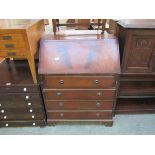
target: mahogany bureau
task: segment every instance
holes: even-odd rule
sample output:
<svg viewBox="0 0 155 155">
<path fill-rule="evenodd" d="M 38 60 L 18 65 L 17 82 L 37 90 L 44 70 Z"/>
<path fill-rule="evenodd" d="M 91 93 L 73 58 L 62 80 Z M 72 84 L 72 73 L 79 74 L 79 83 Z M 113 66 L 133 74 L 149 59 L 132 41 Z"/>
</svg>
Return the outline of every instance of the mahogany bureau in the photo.
<svg viewBox="0 0 155 155">
<path fill-rule="evenodd" d="M 40 78 L 45 104 L 47 115 L 47 123 L 51 125 L 57 122 L 66 121 L 73 121 L 102 122 L 108 126 L 112 126 L 113 120 L 112 122 L 113 112 L 115 106 L 117 94 L 118 76 L 120 72 L 120 68 L 119 51 L 117 39 L 113 38 L 107 38 L 89 39 L 84 37 L 79 39 L 75 37 L 67 37 L 70 39 L 57 35 L 56 37 L 52 37 L 49 39 L 45 37 L 41 40 L 39 62 L 39 70 Z"/>
<path fill-rule="evenodd" d="M 145 113 L 155 113 L 155 20 L 120 20 L 118 23 L 118 36 L 120 49 L 121 65 L 122 72 L 120 78 L 120 84 L 118 96 L 118 100 L 116 109 L 116 113 L 120 114 L 121 113 L 126 114 L 126 113 L 130 114 Z"/>
<path fill-rule="evenodd" d="M 46 125 L 46 119 L 44 107 L 41 93 L 40 88 L 38 84 L 34 84 L 31 75 L 27 61 L 14 61 L 10 60 L 9 62 L 5 61 L 1 64 L 0 65 L 0 127 L 22 126 L 42 126 Z"/>
<path fill-rule="evenodd" d="M 36 84 L 37 82 L 34 58 L 39 48 L 39 41 L 41 37 L 44 32 L 44 20 L 30 20 L 26 19 L 26 20 L 21 19 L 16 20 L 10 19 L 12 20 L 0 20 L 0 57 L 8 58 L 23 59 L 27 59 L 29 64 L 34 83 Z"/>
</svg>

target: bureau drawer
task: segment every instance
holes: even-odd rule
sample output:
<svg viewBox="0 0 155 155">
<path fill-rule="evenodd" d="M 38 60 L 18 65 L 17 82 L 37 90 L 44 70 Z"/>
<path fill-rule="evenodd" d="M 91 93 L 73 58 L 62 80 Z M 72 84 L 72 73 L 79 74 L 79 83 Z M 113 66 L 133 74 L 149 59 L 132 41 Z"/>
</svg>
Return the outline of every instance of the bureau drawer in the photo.
<svg viewBox="0 0 155 155">
<path fill-rule="evenodd" d="M 28 85 L 23 86 L 25 85 L 21 86 L 23 85 L 19 86 L 11 85 L 11 83 L 6 83 L 6 85 L 4 86 L 0 86 L 0 93 L 39 93 L 40 91 L 39 86 L 37 85 L 30 85 L 32 86 Z"/>
<path fill-rule="evenodd" d="M 76 101 L 78 100 L 72 101 L 68 100 L 68 101 L 61 100 L 59 101 L 56 100 L 52 101 L 45 101 L 45 105 L 47 110 L 112 110 L 113 108 L 114 102 L 116 101 L 104 101 L 100 100 L 96 101 Z"/>
<path fill-rule="evenodd" d="M 54 89 L 48 90 L 50 89 L 46 90 L 48 89 L 42 91 L 45 93 L 43 93 L 46 100 L 59 99 L 57 100 L 62 99 L 66 100 L 69 99 L 79 99 L 83 100 L 92 99 L 96 100 L 109 99 L 114 99 L 116 96 L 116 90 L 114 89 L 108 89 L 102 90 L 104 89 L 92 90 L 93 89 L 87 90 L 76 90 L 72 89 L 74 90 L 69 89 L 68 91 L 68 89 L 62 90 Z"/>
<path fill-rule="evenodd" d="M 84 111 L 86 112 L 66 112 L 62 111 L 56 112 L 49 112 L 48 110 L 47 115 L 47 119 L 50 120 L 48 119 L 52 120 L 52 119 L 54 120 L 59 119 L 57 120 L 61 119 L 59 120 L 72 119 L 74 120 L 79 119 L 83 119 L 81 120 L 86 119 L 112 119 L 112 112 L 110 111 L 106 112 L 100 111 L 90 112 Z"/>
<path fill-rule="evenodd" d="M 39 120 L 23 120 L 17 121 L 19 120 L 11 121 L 0 121 L 0 127 L 17 127 L 32 126 L 45 126 L 46 124 L 46 123 L 45 119 L 41 119 Z"/>
<path fill-rule="evenodd" d="M 115 87 L 116 83 L 115 76 L 45 76 L 43 80 L 43 82 L 44 88 L 48 88 L 46 89 L 53 88 L 62 88 L 60 89 L 67 88 L 110 88 Z"/>
<path fill-rule="evenodd" d="M 40 95 L 41 94 L 35 93 L 8 93 L 6 94 L 0 94 L 0 101 L 1 103 L 5 103 L 5 101 L 15 102 L 19 102 L 20 101 L 24 103 L 27 102 L 34 102 L 32 101 L 41 102 L 42 100 L 42 99 Z"/>
<path fill-rule="evenodd" d="M 0 57 L 7 57 L 5 58 L 10 57 L 18 57 L 16 56 L 21 57 L 19 56 L 23 57 L 26 56 L 26 50 L 22 48 L 23 49 L 13 49 L 1 50 L 0 48 Z"/>
<path fill-rule="evenodd" d="M 13 41 L 23 41 L 23 37 L 22 34 L 0 34 L 0 41 L 8 41 L 6 42 Z"/>
</svg>

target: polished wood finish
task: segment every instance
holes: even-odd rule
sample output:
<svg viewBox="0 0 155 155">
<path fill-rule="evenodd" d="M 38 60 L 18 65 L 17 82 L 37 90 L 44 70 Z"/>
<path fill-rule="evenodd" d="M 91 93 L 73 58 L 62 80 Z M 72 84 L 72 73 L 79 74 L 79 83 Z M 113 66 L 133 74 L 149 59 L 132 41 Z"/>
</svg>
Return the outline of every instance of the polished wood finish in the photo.
<svg viewBox="0 0 155 155">
<path fill-rule="evenodd" d="M 28 60 L 30 68 L 34 83 L 36 84 L 37 82 L 35 67 L 34 57 L 37 52 L 39 48 L 39 41 L 44 31 L 44 20 L 30 20 L 26 19 L 28 20 L 0 20 L 0 57 L 20 59 L 24 59 L 26 58 Z"/>
<path fill-rule="evenodd" d="M 63 34 L 52 36 L 45 36 L 41 41 L 40 55 L 39 64 L 39 68 L 40 80 L 42 88 L 47 114 L 47 121 L 49 125 L 62 121 L 86 121 L 91 122 L 95 121 L 102 122 L 106 123 L 107 126 L 112 126 L 112 122 L 113 111 L 115 107 L 117 93 L 118 81 L 118 75 L 120 72 L 119 57 L 119 53 L 117 41 L 113 36 L 109 37 L 105 35 L 91 34 L 81 35 L 80 30 L 75 34 Z M 99 39 L 93 39 L 97 37 Z"/>
</svg>

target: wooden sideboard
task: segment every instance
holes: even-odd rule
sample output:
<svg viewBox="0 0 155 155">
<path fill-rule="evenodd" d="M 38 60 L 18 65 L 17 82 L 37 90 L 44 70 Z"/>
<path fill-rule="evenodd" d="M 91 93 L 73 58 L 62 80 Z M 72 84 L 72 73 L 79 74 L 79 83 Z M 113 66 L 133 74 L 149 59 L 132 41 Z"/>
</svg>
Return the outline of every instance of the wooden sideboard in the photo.
<svg viewBox="0 0 155 155">
<path fill-rule="evenodd" d="M 0 57 L 9 58 L 14 58 L 27 59 L 30 67 L 34 83 L 36 84 L 37 82 L 35 67 L 34 57 L 39 48 L 39 41 L 44 31 L 44 20 L 0 20 Z"/>
<path fill-rule="evenodd" d="M 121 66 L 122 72 L 120 78 L 120 83 L 116 113 L 154 113 L 155 111 L 155 55 L 155 20 L 120 20 L 118 23 L 118 35 L 120 51 L 121 62 Z"/>
</svg>

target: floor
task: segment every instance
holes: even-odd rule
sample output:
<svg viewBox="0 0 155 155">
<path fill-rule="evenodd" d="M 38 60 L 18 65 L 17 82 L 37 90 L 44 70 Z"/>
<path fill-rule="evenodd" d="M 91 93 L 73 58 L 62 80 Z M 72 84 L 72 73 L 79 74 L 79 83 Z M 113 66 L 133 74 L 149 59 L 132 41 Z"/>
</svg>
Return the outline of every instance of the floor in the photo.
<svg viewBox="0 0 155 155">
<path fill-rule="evenodd" d="M 66 124 L 64 123 L 58 124 L 55 126 L 48 126 L 43 128 L 37 127 L 33 127 L 13 128 L 0 128 L 0 134 L 7 135 L 146 135 L 154 135 L 155 133 L 155 114 L 149 114 L 151 115 L 146 114 L 148 115 L 116 115 L 114 119 L 114 123 L 113 127 L 105 127 L 104 125 L 96 123 L 97 124 L 74 123 Z"/>
</svg>

